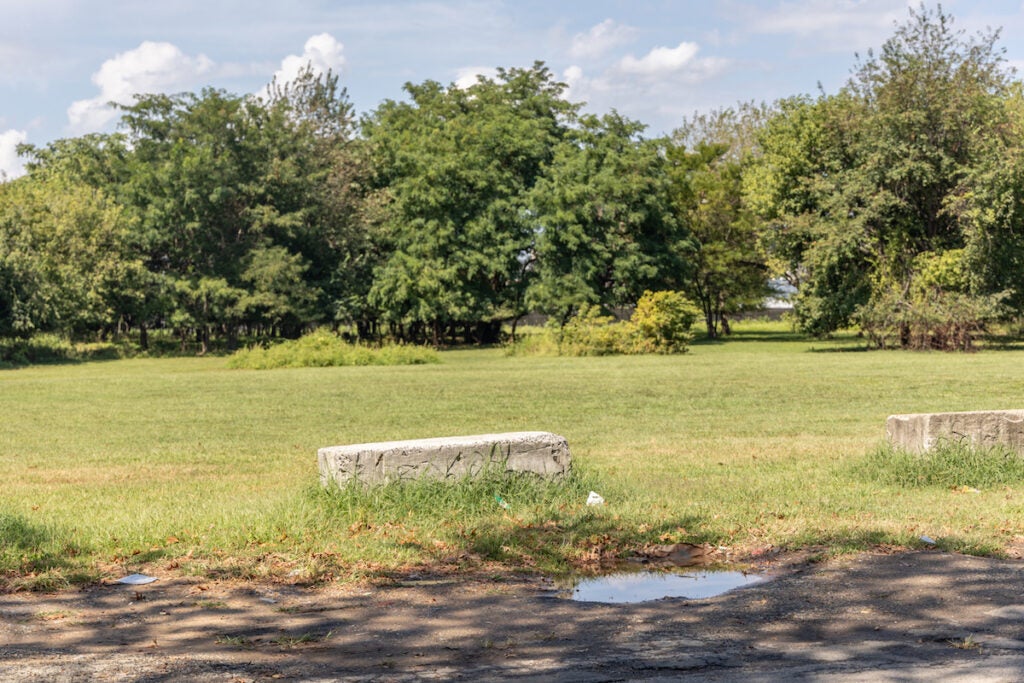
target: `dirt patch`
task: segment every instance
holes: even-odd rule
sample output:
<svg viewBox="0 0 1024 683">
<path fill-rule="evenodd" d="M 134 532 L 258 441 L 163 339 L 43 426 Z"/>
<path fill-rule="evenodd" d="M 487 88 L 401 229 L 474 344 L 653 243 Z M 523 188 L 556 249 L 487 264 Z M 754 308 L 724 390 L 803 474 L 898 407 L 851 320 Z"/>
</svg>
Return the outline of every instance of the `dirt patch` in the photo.
<svg viewBox="0 0 1024 683">
<path fill-rule="evenodd" d="M 52 595 L 0 594 L 0 680 L 33 681 L 125 680 L 164 681 L 519 679 L 567 681 L 668 680 L 778 680 L 785 677 L 819 680 L 1020 680 L 1024 675 L 1024 563 L 929 551 L 890 554 L 870 553 L 815 563 L 802 556 L 777 557 L 758 566 L 774 579 L 707 600 L 668 599 L 636 604 L 598 604 L 567 601 L 546 581 L 412 576 L 399 585 L 303 587 L 209 582 L 172 576 L 144 586 L 106 585 Z"/>
</svg>

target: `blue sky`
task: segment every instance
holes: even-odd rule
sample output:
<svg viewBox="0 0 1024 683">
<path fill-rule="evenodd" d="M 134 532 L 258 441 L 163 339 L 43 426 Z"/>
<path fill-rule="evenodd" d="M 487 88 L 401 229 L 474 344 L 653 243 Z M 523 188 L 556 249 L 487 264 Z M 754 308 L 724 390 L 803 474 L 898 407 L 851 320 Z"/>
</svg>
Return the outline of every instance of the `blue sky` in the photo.
<svg viewBox="0 0 1024 683">
<path fill-rule="evenodd" d="M 918 2 L 905 0 L 591 0 L 558 2 L 554 0 L 291 0 L 284 2 L 229 0 L 0 0 L 0 170 L 12 176 L 21 172 L 13 147 L 20 142 L 42 145 L 53 139 L 115 129 L 116 116 L 108 101 L 130 102 L 132 93 L 197 91 L 207 85 L 239 94 L 257 92 L 276 74 L 287 76 L 306 62 L 338 72 L 358 113 L 373 110 L 381 100 L 402 98 L 402 84 L 433 79 L 446 85 L 499 67 L 528 66 L 541 59 L 570 87 L 569 97 L 600 113 L 613 108 L 648 125 L 650 135 L 669 132 L 691 114 L 750 100 L 765 101 L 824 89 L 833 93 L 847 78 L 858 54 L 879 47 Z M 1001 43 L 1011 64 L 1024 65 L 1024 3 L 1020 0 L 947 0 L 942 6 L 966 32 L 1003 27 Z"/>
</svg>

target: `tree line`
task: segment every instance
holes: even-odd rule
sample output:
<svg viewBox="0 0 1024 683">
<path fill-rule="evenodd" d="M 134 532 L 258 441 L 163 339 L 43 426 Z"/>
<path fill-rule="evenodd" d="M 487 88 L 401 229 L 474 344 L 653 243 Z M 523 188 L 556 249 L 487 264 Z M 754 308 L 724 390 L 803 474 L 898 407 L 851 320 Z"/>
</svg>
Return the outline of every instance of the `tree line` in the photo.
<svg viewBox="0 0 1024 683">
<path fill-rule="evenodd" d="M 432 81 L 404 86 L 406 95 L 358 118 L 336 76 L 306 70 L 289 83 L 274 83 L 259 95 L 240 96 L 213 89 L 175 95 L 141 95 L 122 109 L 119 132 L 59 140 L 41 147 L 23 146 L 27 175 L 0 184 L 0 339 L 53 331 L 79 339 L 131 336 L 145 350 L 152 330 L 170 332 L 185 345 L 237 344 L 241 338 L 294 337 L 315 326 L 341 327 L 363 339 L 393 338 L 430 344 L 497 342 L 502 327 L 536 311 L 564 324 L 585 307 L 610 309 L 635 303 L 645 291 L 681 290 L 697 304 L 710 337 L 727 332 L 729 317 L 760 305 L 773 278 L 784 278 L 797 288 L 795 318 L 802 330 L 821 335 L 855 323 L 879 346 L 964 348 L 993 321 L 1019 316 L 1024 306 L 1024 164 L 1022 88 L 997 48 L 998 32 L 966 37 L 943 12 L 912 10 L 878 54 L 868 53 L 838 93 L 788 98 L 767 106 L 741 105 L 689 118 L 672 136 L 644 138 L 642 125 L 615 112 L 586 115 L 544 64 L 504 70 L 465 89 Z"/>
</svg>

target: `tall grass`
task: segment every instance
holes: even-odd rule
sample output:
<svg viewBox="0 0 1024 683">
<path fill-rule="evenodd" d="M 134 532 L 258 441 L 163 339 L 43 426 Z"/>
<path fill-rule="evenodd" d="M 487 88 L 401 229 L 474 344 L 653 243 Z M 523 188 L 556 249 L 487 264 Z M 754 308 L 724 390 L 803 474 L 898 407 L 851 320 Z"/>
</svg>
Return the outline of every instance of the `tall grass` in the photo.
<svg viewBox="0 0 1024 683">
<path fill-rule="evenodd" d="M 886 444 L 875 449 L 856 469 L 859 474 L 879 483 L 904 487 L 963 487 L 975 490 L 1000 486 L 1019 486 L 1024 483 L 1024 456 L 1005 446 L 974 446 L 962 440 L 943 440 L 930 450 L 922 453 L 914 453 Z"/>
<path fill-rule="evenodd" d="M 228 367 L 250 369 L 383 365 L 411 365 L 441 362 L 437 352 L 432 349 L 424 347 L 394 344 L 373 347 L 345 342 L 328 330 L 319 330 L 295 340 L 282 342 L 266 348 L 257 346 L 237 351 L 229 358 Z"/>
<path fill-rule="evenodd" d="M 994 485 L 964 482 L 979 494 L 944 485 L 908 486 L 858 470 L 878 446 L 888 414 L 1020 407 L 1024 389 L 1024 350 L 984 351 L 968 355 L 856 351 L 864 342 L 851 335 L 824 342 L 804 339 L 773 323 L 740 323 L 732 341 L 696 341 L 686 356 L 506 357 L 500 349 L 441 351 L 442 364 L 281 369 L 269 373 L 228 371 L 224 358 L 136 359 L 34 367 L 0 372 L 0 521 L 0 573 L 9 586 L 53 584 L 125 571 L 228 573 L 238 576 L 328 578 L 384 573 L 426 562 L 442 566 L 563 571 L 649 543 L 684 541 L 724 545 L 739 555 L 772 546 L 824 545 L 845 550 L 878 543 L 914 545 L 922 534 L 970 552 L 997 552 L 1024 534 L 1023 483 L 1010 479 Z M 546 430 L 567 437 L 580 476 L 558 489 L 541 488 L 516 501 L 518 488 L 423 488 L 333 494 L 318 489 L 315 450 L 328 445 L 518 430 Z M 584 505 L 589 488 L 606 498 L 603 508 Z"/>
</svg>

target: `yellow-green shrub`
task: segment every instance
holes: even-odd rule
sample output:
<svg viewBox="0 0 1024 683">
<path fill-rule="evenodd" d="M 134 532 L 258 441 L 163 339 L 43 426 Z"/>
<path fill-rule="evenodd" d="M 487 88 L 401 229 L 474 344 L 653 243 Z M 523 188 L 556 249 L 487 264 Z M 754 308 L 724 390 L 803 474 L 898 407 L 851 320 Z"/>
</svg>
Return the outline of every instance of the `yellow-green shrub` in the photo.
<svg viewBox="0 0 1024 683">
<path fill-rule="evenodd" d="M 393 344 L 376 347 L 353 344 L 344 341 L 328 330 L 321 329 L 297 339 L 266 348 L 256 347 L 240 350 L 228 359 L 228 368 L 267 369 L 290 367 L 320 367 L 366 365 L 402 365 L 436 363 L 441 361 L 436 351 L 426 347 Z"/>
<path fill-rule="evenodd" d="M 699 315 L 697 308 L 681 293 L 670 291 L 654 292 L 646 291 L 638 302 L 630 321 L 616 321 L 612 316 L 604 315 L 597 306 L 585 306 L 563 326 L 549 325 L 542 334 L 527 335 L 509 348 L 508 355 L 548 355 L 589 356 L 654 353 L 685 353 L 692 338 L 690 330 Z"/>
<path fill-rule="evenodd" d="M 683 353 L 692 339 L 691 328 L 700 314 L 696 306 L 681 293 L 674 291 L 662 291 L 656 292 L 646 291 L 637 304 L 631 320 L 637 331 L 636 343 L 642 346 L 642 352 L 669 353 Z"/>
</svg>

